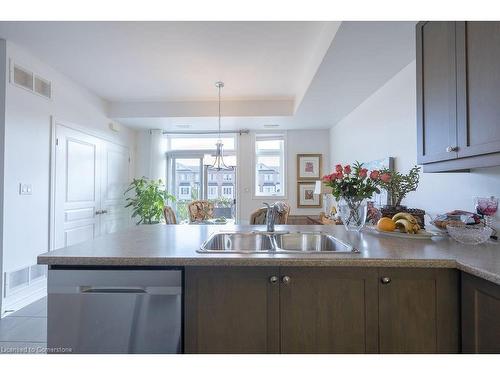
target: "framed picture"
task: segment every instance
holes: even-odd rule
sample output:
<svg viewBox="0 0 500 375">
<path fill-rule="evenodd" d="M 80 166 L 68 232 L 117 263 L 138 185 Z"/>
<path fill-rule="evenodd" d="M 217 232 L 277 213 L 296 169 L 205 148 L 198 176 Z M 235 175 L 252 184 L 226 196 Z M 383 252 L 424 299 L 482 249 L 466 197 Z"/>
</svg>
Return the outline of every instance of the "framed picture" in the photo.
<svg viewBox="0 0 500 375">
<path fill-rule="evenodd" d="M 297 154 L 297 181 L 306 180 L 317 180 L 321 179 L 322 167 L 322 154 Z"/>
<path fill-rule="evenodd" d="M 392 171 L 394 170 L 394 157 L 387 157 L 387 158 L 369 161 L 363 163 L 363 167 L 368 169 L 369 171 L 374 170 L 378 170 L 387 168 Z M 374 194 L 371 200 L 374 202 L 375 206 L 381 207 L 389 204 L 389 199 L 388 195 L 386 191 L 382 190 L 380 194 Z"/>
<path fill-rule="evenodd" d="M 315 182 L 297 182 L 297 208 L 322 208 L 322 199 L 321 195 L 314 195 L 315 186 Z"/>
</svg>

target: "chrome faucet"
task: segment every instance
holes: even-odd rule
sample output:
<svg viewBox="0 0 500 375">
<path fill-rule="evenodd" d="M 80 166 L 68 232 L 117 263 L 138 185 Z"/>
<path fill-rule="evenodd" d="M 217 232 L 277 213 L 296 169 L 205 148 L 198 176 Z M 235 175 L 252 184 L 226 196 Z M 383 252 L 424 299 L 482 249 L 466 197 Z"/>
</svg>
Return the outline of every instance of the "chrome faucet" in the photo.
<svg viewBox="0 0 500 375">
<path fill-rule="evenodd" d="M 262 203 L 267 207 L 266 220 L 267 232 L 274 232 L 275 230 L 275 224 L 277 209 L 276 205 L 274 204 L 271 205 L 267 203 Z"/>
</svg>

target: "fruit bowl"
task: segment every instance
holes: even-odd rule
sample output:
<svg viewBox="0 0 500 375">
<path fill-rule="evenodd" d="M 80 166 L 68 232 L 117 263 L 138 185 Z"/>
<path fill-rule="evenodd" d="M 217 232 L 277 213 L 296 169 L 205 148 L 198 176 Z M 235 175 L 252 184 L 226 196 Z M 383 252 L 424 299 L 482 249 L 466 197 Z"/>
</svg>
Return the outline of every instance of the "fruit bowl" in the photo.
<svg viewBox="0 0 500 375">
<path fill-rule="evenodd" d="M 449 223 L 446 227 L 449 234 L 453 239 L 460 243 L 470 245 L 477 245 L 485 242 L 489 239 L 492 234 L 493 230 L 489 227 L 482 225 L 450 225 Z"/>
</svg>

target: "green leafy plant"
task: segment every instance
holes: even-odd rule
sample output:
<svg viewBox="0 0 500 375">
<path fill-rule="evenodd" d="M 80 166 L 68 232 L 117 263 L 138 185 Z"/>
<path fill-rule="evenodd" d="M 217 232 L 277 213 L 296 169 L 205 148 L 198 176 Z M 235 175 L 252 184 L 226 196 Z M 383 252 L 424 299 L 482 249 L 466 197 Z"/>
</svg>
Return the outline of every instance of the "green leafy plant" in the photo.
<svg viewBox="0 0 500 375">
<path fill-rule="evenodd" d="M 420 167 L 414 166 L 409 172 L 408 174 L 404 174 L 386 169 L 381 170 L 380 173 L 390 174 L 391 178 L 387 181 L 380 180 L 378 183 L 381 188 L 387 191 L 389 198 L 389 202 L 391 206 L 400 206 L 402 201 L 407 195 L 409 193 L 417 189 L 419 182 L 419 177 Z"/>
<path fill-rule="evenodd" d="M 163 211 L 165 204 L 168 200 L 175 201 L 175 197 L 167 192 L 164 185 L 161 180 L 152 180 L 142 177 L 143 178 L 133 179 L 129 187 L 124 194 L 134 193 L 134 195 L 126 197 L 127 205 L 124 207 L 132 207 L 132 218 L 139 217 L 137 224 L 153 224 L 161 222 L 163 215 Z"/>
</svg>

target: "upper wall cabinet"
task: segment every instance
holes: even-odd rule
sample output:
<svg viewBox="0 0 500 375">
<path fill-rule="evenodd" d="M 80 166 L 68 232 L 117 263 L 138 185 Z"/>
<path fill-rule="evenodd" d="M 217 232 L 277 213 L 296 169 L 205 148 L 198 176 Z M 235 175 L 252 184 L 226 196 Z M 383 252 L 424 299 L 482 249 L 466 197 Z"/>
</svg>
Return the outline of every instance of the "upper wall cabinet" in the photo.
<svg viewBox="0 0 500 375">
<path fill-rule="evenodd" d="M 437 172 L 463 170 L 474 168 L 500 165 L 500 63 L 500 22 L 419 22 L 416 28 L 417 50 L 417 108 L 418 164 L 424 164 L 424 172 Z"/>
</svg>

